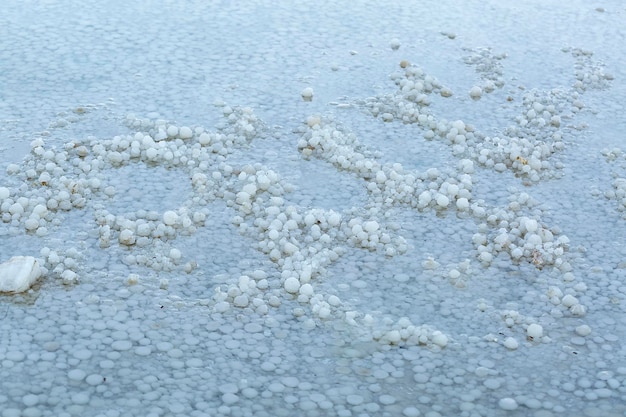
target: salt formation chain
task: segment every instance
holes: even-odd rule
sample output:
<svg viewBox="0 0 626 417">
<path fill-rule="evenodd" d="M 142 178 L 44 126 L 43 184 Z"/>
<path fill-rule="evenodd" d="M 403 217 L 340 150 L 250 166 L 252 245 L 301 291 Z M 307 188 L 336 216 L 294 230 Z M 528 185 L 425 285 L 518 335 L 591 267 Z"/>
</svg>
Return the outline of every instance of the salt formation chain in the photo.
<svg viewBox="0 0 626 417">
<path fill-rule="evenodd" d="M 409 250 L 402 232 L 391 227 L 378 215 L 384 208 L 401 207 L 435 215 L 450 211 L 475 220 L 477 228 L 473 238 L 477 261 L 487 267 L 500 253 L 509 257 L 512 264 L 531 263 L 538 269 L 549 267 L 561 270 L 563 287 L 556 285 L 544 289 L 551 303 L 561 307 L 565 315 L 584 316 L 586 309 L 573 294 L 584 292 L 585 285 L 575 277 L 566 255 L 569 240 L 544 222 L 537 202 L 528 193 L 515 191 L 507 207 L 492 207 L 473 193 L 475 169 L 511 171 L 526 184 L 536 183 L 560 166 L 552 156 L 563 148 L 563 120 L 573 116 L 564 114 L 567 108 L 581 109 L 580 95 L 588 88 L 604 87 L 611 78 L 590 62 L 588 52 L 572 50 L 581 69 L 571 90 L 531 91 L 523 96 L 523 112 L 498 136 L 487 136 L 460 120 L 450 122 L 431 113 L 429 106 L 434 94 L 447 98 L 454 93 L 416 66 L 403 62 L 402 70 L 391 77 L 398 90 L 390 94 L 356 101 L 364 110 L 386 122 L 399 121 L 421 127 L 427 140 L 439 140 L 450 145 L 458 163 L 451 169 L 434 166 L 424 171 L 408 170 L 398 163 L 384 164 L 377 159 L 378 150 L 365 148 L 354 134 L 330 117 L 312 116 L 297 130 L 299 152 L 306 158 L 317 158 L 330 164 L 338 171 L 359 177 L 369 196 L 366 206 L 342 211 L 298 207 L 288 201 L 290 187 L 277 171 L 258 163 L 237 165 L 228 158 L 268 132 L 268 128 L 250 109 L 221 105 L 224 123 L 214 132 L 198 127 L 177 126 L 166 121 L 130 118 L 126 121 L 134 133 L 103 140 L 92 137 L 70 141 L 60 150 L 47 146 L 43 138 L 33 140 L 30 155 L 21 165 L 12 164 L 7 169 L 19 182 L 14 188 L 0 187 L 0 216 L 11 234 L 26 233 L 43 237 L 60 221 L 59 213 L 91 208 L 100 249 L 127 251 L 126 262 L 160 271 L 182 270 L 190 273 L 201 264 L 201 260 L 186 259 L 185 253 L 170 245 L 179 238 L 195 234 L 211 215 L 210 204 L 223 200 L 233 212 L 232 222 L 242 235 L 252 238 L 255 248 L 275 265 L 275 271 L 258 270 L 233 278 L 230 284 L 217 286 L 209 308 L 223 314 L 234 308 L 266 315 L 286 299 L 293 299 L 310 310 L 309 325 L 330 320 L 341 320 L 354 328 L 355 332 L 392 345 L 422 344 L 437 349 L 447 346 L 450 336 L 426 323 L 413 323 L 403 316 L 390 323 L 377 323 L 368 311 L 357 311 L 334 294 L 319 292 L 317 283 L 326 278 L 326 268 L 346 253 L 346 247 L 379 252 L 391 258 Z M 178 205 L 162 212 L 139 210 L 128 213 L 111 213 L 106 202 L 116 191 L 103 174 L 135 164 L 181 171 L 191 182 L 191 193 Z M 41 252 L 43 274 L 72 284 L 85 272 L 77 249 L 55 250 L 45 247 Z M 502 86 L 500 56 L 493 56 L 488 49 L 466 59 L 466 64 L 476 65 L 484 84 L 469 90 L 474 100 Z M 501 311 L 502 319 L 508 327 L 523 326 L 529 337 L 540 341 L 544 335 L 541 326 L 516 311 Z M 466 285 L 460 277 L 469 271 L 469 262 L 447 271 L 452 282 Z M 424 270 L 438 269 L 438 262 L 430 257 L 422 263 Z M 85 109 L 70 116 L 70 123 L 85 116 Z M 504 346 L 517 349 L 516 340 L 508 340 Z M 62 128 L 68 123 L 60 120 L 53 128 Z M 621 196 L 621 183 L 618 179 L 616 196 Z"/>
</svg>

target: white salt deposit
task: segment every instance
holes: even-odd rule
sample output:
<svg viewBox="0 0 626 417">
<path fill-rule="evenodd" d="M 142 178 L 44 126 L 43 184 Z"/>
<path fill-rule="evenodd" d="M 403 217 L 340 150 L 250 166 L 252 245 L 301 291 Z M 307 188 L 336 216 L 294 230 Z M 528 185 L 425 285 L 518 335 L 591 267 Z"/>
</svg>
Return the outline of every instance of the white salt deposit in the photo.
<svg viewBox="0 0 626 417">
<path fill-rule="evenodd" d="M 14 293 L 18 293 L 26 291 L 37 281 L 41 274 L 39 263 L 34 257 L 28 256 L 15 256 L 0 264 L 0 292 Z"/>
<path fill-rule="evenodd" d="M 623 280 L 626 192 L 626 159 L 619 147 L 623 130 L 624 62 L 619 8 L 593 8 L 581 0 L 555 5 L 546 2 L 518 5 L 514 22 L 476 0 L 457 8 L 431 0 L 414 9 L 397 0 L 368 6 L 324 1 L 309 9 L 260 0 L 249 5 L 202 2 L 82 2 L 80 9 L 55 0 L 30 8 L 9 0 L 0 15 L 0 86 L 0 162 L 0 251 L 5 257 L 31 255 L 35 262 L 0 268 L 10 282 L 38 280 L 21 293 L 3 292 L 0 313 L 0 414 L 30 416 L 204 415 L 227 416 L 378 416 L 623 415 L 626 378 Z"/>
</svg>

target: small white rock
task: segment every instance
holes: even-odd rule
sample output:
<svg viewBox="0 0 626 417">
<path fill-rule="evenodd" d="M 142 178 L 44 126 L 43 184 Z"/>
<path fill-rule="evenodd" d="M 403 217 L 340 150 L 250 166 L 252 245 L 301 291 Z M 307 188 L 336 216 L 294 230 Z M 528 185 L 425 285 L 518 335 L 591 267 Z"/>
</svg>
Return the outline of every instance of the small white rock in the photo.
<svg viewBox="0 0 626 417">
<path fill-rule="evenodd" d="M 294 294 L 298 292 L 300 288 L 300 282 L 297 278 L 293 277 L 290 277 L 285 280 L 284 285 L 284 289 L 289 293 Z"/>
<path fill-rule="evenodd" d="M 313 95 L 313 89 L 310 87 L 306 87 L 308 88 L 303 89 L 301 93 L 302 98 L 303 100 L 308 102 L 312 101 Z"/>
<path fill-rule="evenodd" d="M 575 331 L 578 335 L 583 337 L 588 336 L 591 332 L 591 328 L 587 325 L 582 325 L 577 327 L 576 327 Z"/>
<path fill-rule="evenodd" d="M 533 339 L 533 340 L 537 340 L 541 338 L 543 335 L 543 327 L 540 325 L 535 323 L 531 323 L 527 328 L 527 336 Z"/>
<path fill-rule="evenodd" d="M 437 205 L 442 208 L 446 208 L 449 204 L 449 198 L 446 196 L 442 194 L 439 194 L 436 199 Z"/>
<path fill-rule="evenodd" d="M 166 211 L 163 215 L 163 221 L 165 225 L 171 226 L 176 224 L 178 220 L 178 215 L 176 212 L 172 211 Z"/>
<path fill-rule="evenodd" d="M 579 304 L 579 302 L 577 298 L 570 294 L 568 294 L 563 297 L 561 301 L 562 305 L 568 308 Z"/>
<path fill-rule="evenodd" d="M 517 349 L 519 345 L 516 339 L 512 337 L 509 337 L 504 340 L 503 345 L 508 349 L 513 350 Z"/>
<path fill-rule="evenodd" d="M 434 331 L 432 335 L 432 342 L 436 345 L 441 346 L 439 347 L 444 347 L 447 345 L 448 341 L 448 337 L 444 334 L 439 331 Z"/>
<path fill-rule="evenodd" d="M 475 86 L 471 88 L 469 94 L 472 99 L 477 100 L 481 98 L 482 94 L 482 90 L 480 87 L 476 86 Z"/>
</svg>

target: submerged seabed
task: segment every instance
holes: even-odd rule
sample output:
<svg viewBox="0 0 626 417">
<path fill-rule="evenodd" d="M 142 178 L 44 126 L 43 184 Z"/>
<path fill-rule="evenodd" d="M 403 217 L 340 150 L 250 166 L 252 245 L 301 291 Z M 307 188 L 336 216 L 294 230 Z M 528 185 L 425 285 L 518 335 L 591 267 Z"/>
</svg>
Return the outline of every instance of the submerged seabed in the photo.
<svg viewBox="0 0 626 417">
<path fill-rule="evenodd" d="M 622 150 L 624 101 L 623 4 L 547 1 L 510 6 L 486 2 L 429 2 L 417 8 L 401 1 L 377 6 L 353 4 L 275 5 L 262 1 L 231 5 L 202 2 L 147 1 L 127 3 L 41 2 L 25 10 L 21 2 L 10 2 L 0 14 L 0 144 L 4 169 L 0 175 L 0 262 L 16 255 L 36 256 L 45 273 L 28 293 L 0 295 L 0 416 L 493 416 L 626 416 L 625 288 L 626 262 L 626 157 Z"/>
</svg>

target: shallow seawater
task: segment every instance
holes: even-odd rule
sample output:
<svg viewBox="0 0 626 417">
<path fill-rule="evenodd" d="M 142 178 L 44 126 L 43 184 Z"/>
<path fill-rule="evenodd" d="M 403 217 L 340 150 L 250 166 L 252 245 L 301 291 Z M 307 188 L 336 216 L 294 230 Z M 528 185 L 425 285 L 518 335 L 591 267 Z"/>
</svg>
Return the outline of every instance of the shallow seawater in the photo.
<svg viewBox="0 0 626 417">
<path fill-rule="evenodd" d="M 626 160 L 623 142 L 626 63 L 622 51 L 626 10 L 617 0 L 601 3 L 540 1 L 511 5 L 488 1 L 428 1 L 417 7 L 408 2 L 277 4 L 263 0 L 230 4 L 203 1 L 79 2 L 56 0 L 25 7 L 9 0 L 0 19 L 0 263 L 14 256 L 34 256 L 44 272 L 26 293 L 0 295 L 0 416 L 463 416 L 626 416 L 626 245 Z"/>
</svg>

